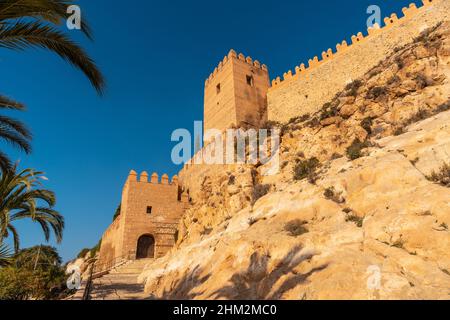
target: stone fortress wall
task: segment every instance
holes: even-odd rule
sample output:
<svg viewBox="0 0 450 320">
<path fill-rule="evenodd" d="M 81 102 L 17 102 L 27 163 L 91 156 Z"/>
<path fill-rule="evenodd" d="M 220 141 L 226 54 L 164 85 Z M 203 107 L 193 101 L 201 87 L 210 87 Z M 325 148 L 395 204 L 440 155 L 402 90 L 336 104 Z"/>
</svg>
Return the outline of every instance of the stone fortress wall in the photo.
<svg viewBox="0 0 450 320">
<path fill-rule="evenodd" d="M 272 81 L 271 86 L 267 92 L 267 106 L 268 120 L 282 123 L 288 121 L 292 118 L 314 113 L 318 111 L 349 83 L 363 76 L 397 48 L 411 42 L 424 30 L 437 24 L 443 20 L 448 20 L 450 15 L 450 0 L 422 0 L 423 6 L 419 8 L 413 3 L 402 10 L 404 16 L 399 18 L 395 13 L 384 19 L 385 27 L 377 26 L 368 30 L 368 35 L 364 36 L 361 32 L 351 37 L 353 41 L 350 45 L 345 41 L 337 45 L 337 50 L 334 54 L 331 48 L 322 54 L 322 59 L 315 57 L 309 61 L 308 68 L 303 64 L 295 68 L 295 75 L 290 70 L 284 74 L 283 80 L 278 77 Z M 204 176 L 215 174 L 219 170 L 229 170 L 233 167 L 229 164 L 225 168 L 216 165 L 196 164 L 204 151 L 204 148 L 188 162 L 179 173 L 180 181 L 185 190 L 189 190 L 191 196 L 199 193 Z M 206 85 L 209 85 L 219 71 L 214 71 L 206 81 Z M 217 122 L 210 124 L 205 117 L 205 129 L 213 127 Z M 218 125 L 214 128 L 224 131 L 227 127 Z M 240 53 L 241 58 L 242 62 L 245 58 Z M 251 57 L 244 60 L 252 61 Z"/>
<path fill-rule="evenodd" d="M 231 50 L 205 82 L 205 130 L 215 129 L 221 132 L 234 125 L 238 125 L 243 122 L 251 126 L 257 126 L 266 120 L 284 123 L 292 118 L 317 112 L 349 83 L 363 76 L 397 48 L 413 41 L 423 30 L 436 25 L 443 20 L 449 20 L 450 8 L 450 0 L 422 0 L 423 5 L 420 9 L 413 4 L 403 10 L 403 18 L 393 14 L 384 20 L 385 25 L 369 29 L 367 37 L 360 33 L 353 36 L 351 45 L 344 41 L 336 46 L 336 53 L 329 49 L 323 53 L 321 59 L 315 57 L 309 61 L 308 68 L 303 64 L 295 68 L 295 75 L 290 71 L 284 74 L 283 80 L 276 78 L 269 89 L 269 69 L 257 61 Z M 152 175 L 150 183 L 146 172 L 142 173 L 138 182 L 136 171 L 131 171 L 123 190 L 121 214 L 108 229 L 103 236 L 99 263 L 108 262 L 120 257 L 136 258 L 136 250 L 140 237 L 144 235 L 151 235 L 155 239 L 154 257 L 162 257 L 176 242 L 176 228 L 189 203 L 189 196 L 195 201 L 196 195 L 201 195 L 201 186 L 204 178 L 227 170 L 232 171 L 240 166 L 234 165 L 219 165 L 197 164 L 205 151 L 205 147 L 185 165 L 179 174 L 179 180 L 175 176 L 170 184 L 167 175 L 163 176 L 160 183 L 156 174 Z M 152 207 L 151 214 L 147 213 L 148 207 Z"/>
<path fill-rule="evenodd" d="M 272 85 L 267 94 L 268 102 L 268 119 L 282 123 L 288 121 L 292 118 L 313 113 L 321 109 L 323 105 L 331 100 L 336 94 L 344 89 L 346 85 L 361 77 L 373 68 L 384 58 L 394 52 L 395 49 L 413 41 L 421 31 L 434 26 L 444 19 L 448 19 L 450 15 L 450 0 L 423 0 L 423 6 L 418 9 L 414 3 L 403 9 L 403 17 L 398 17 L 395 13 L 384 19 L 384 27 L 378 27 L 368 29 L 368 34 L 359 33 L 351 37 L 351 45 L 344 41 L 336 45 L 336 53 L 331 48 L 322 53 L 322 57 L 310 59 L 307 67 L 303 64 L 295 68 L 295 75 L 290 70 L 284 74 L 283 79 L 279 77 L 272 81 Z"/>
<path fill-rule="evenodd" d="M 174 176 L 170 183 L 167 175 L 163 175 L 160 182 L 158 175 L 154 172 L 149 181 L 147 172 L 141 173 L 139 180 L 136 171 L 131 171 L 123 189 L 120 214 L 103 235 L 99 261 L 99 265 L 112 261 L 119 258 L 133 259 L 137 258 L 139 241 L 142 236 L 151 236 L 154 241 L 153 248 L 148 249 L 154 253 L 147 258 L 157 258 L 165 255 L 176 242 L 177 234 L 177 228 L 179 221 L 187 207 L 189 199 L 186 193 L 181 193 L 178 182 L 178 177 Z"/>
</svg>

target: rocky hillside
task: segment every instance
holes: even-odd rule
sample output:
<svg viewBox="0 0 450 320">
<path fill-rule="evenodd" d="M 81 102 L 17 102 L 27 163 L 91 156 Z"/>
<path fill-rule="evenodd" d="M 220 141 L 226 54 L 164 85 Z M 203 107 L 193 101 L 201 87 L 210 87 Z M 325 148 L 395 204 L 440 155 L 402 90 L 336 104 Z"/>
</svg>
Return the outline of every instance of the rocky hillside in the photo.
<svg viewBox="0 0 450 320">
<path fill-rule="evenodd" d="M 294 119 L 285 124 L 267 124 L 282 126 L 281 171 L 278 176 L 262 177 L 257 167 L 224 168 L 202 178 L 197 189 L 191 188 L 192 206 L 181 223 L 179 243 L 167 256 L 149 265 L 140 277 L 149 296 L 156 298 L 221 299 L 450 299 L 450 29 L 450 23 L 446 22 L 425 31 L 412 43 L 395 50 L 395 54 L 383 61 L 363 78 L 355 80 L 317 113 Z"/>
</svg>

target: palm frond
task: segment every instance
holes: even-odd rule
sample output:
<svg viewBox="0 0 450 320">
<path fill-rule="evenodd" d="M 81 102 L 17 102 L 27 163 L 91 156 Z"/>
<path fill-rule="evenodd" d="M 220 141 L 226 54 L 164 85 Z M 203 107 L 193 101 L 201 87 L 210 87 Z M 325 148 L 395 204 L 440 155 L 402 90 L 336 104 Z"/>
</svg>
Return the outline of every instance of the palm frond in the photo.
<svg viewBox="0 0 450 320">
<path fill-rule="evenodd" d="M 27 169 L 17 172 L 17 164 L 9 170 L 2 172 L 0 178 L 0 244 L 4 238 L 12 235 L 16 251 L 20 248 L 19 234 L 14 226 L 14 222 L 25 219 L 28 219 L 40 225 L 46 240 L 49 241 L 52 231 L 58 243 L 62 241 L 64 226 L 65 228 L 64 218 L 59 212 L 53 209 L 57 199 L 52 191 L 35 187 L 41 185 L 40 179 L 43 173 L 31 169 Z"/>
<path fill-rule="evenodd" d="M 0 169 L 2 172 L 6 172 L 8 171 L 12 168 L 12 164 L 8 156 L 4 153 L 0 151 Z"/>
<path fill-rule="evenodd" d="M 26 109 L 24 105 L 21 103 L 13 100 L 5 96 L 1 95 L 0 96 L 0 108 L 9 109 L 20 110 L 24 110 Z"/>
<path fill-rule="evenodd" d="M 76 4 L 76 1 L 56 0 L 3 0 L 0 4 L 0 21 L 20 19 L 26 17 L 45 21 L 57 25 L 61 25 L 67 20 L 67 8 L 71 5 Z M 92 33 L 85 17 L 81 21 L 81 30 L 88 38 L 92 40 Z"/>
<path fill-rule="evenodd" d="M 17 147 L 22 150 L 28 154 L 31 153 L 32 148 L 30 143 L 30 139 L 24 136 L 19 132 L 18 132 L 9 126 L 5 125 L 0 122 L 0 139 L 4 140 L 10 144 L 15 147 Z"/>
<path fill-rule="evenodd" d="M 0 242 L 0 267 L 4 267 L 9 265 L 11 263 L 12 259 L 12 253 L 9 247 L 4 244 L 1 244 Z"/>
<path fill-rule="evenodd" d="M 7 228 L 8 228 L 8 230 L 12 235 L 13 236 L 14 250 L 17 253 L 19 251 L 20 245 L 20 238 L 16 228 L 13 225 L 9 224 Z"/>
<path fill-rule="evenodd" d="M 25 138 L 30 140 L 32 139 L 32 135 L 29 129 L 22 122 L 12 118 L 5 116 L 1 116 L 0 114 L 0 126 L 9 128 L 14 131 L 15 131 L 21 135 Z"/>
<path fill-rule="evenodd" d="M 93 61 L 81 47 L 70 39 L 67 35 L 50 26 L 40 22 L 19 22 L 21 21 L 10 24 L 0 24 L 0 47 L 16 50 L 24 50 L 30 48 L 42 48 L 50 50 L 82 71 L 88 78 L 99 94 L 102 94 L 105 84 L 103 76 Z"/>
</svg>

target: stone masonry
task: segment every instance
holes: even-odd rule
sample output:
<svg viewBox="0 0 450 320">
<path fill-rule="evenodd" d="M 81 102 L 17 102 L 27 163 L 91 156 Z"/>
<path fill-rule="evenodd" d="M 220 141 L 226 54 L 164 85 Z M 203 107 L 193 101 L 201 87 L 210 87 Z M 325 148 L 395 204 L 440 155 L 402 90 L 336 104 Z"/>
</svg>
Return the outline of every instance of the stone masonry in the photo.
<svg viewBox="0 0 450 320">
<path fill-rule="evenodd" d="M 170 183 L 167 175 L 163 175 L 160 182 L 158 175 L 154 172 L 149 182 L 147 172 L 141 173 L 139 180 L 136 171 L 131 171 L 123 189 L 120 215 L 116 219 L 103 235 L 98 265 L 113 263 L 117 259 L 133 260 L 137 258 L 157 258 L 165 255 L 175 243 L 177 239 L 177 226 L 188 204 L 188 197 L 186 193 L 182 193 L 178 184 L 178 177 L 174 176 Z M 144 251 L 139 257 L 139 241 L 142 245 L 142 237 L 147 237 L 151 241 L 144 244 Z"/>
<path fill-rule="evenodd" d="M 336 53 L 331 48 L 322 53 L 322 58 L 315 57 L 309 60 L 308 68 L 303 64 L 295 68 L 295 75 L 290 70 L 284 74 L 283 80 L 278 77 L 270 84 L 267 66 L 257 61 L 231 50 L 218 65 L 205 82 L 204 121 L 205 130 L 215 129 L 221 132 L 234 126 L 258 127 L 268 120 L 282 123 L 296 117 L 317 112 L 349 83 L 361 77 L 397 48 L 412 41 L 414 36 L 426 29 L 434 26 L 444 19 L 449 20 L 450 0 L 422 0 L 423 6 L 419 8 L 413 4 L 403 10 L 403 18 L 394 14 L 384 19 L 384 26 L 376 26 L 368 30 L 368 35 L 364 36 L 361 32 L 351 37 L 351 45 L 344 41 L 336 46 Z M 190 194 L 198 193 L 203 179 L 210 173 L 224 168 L 219 165 L 214 166 L 198 165 L 191 161 L 179 172 L 180 184 L 176 175 L 170 183 L 167 175 L 163 175 L 160 182 L 157 174 L 153 174 L 148 182 L 148 174 L 144 172 L 138 177 L 136 172 L 131 171 L 123 189 L 120 215 L 104 233 L 100 253 L 99 264 L 108 264 L 118 259 L 155 258 L 164 256 L 176 242 L 178 224 L 189 204 L 189 195 L 182 190 L 189 190 Z"/>
</svg>

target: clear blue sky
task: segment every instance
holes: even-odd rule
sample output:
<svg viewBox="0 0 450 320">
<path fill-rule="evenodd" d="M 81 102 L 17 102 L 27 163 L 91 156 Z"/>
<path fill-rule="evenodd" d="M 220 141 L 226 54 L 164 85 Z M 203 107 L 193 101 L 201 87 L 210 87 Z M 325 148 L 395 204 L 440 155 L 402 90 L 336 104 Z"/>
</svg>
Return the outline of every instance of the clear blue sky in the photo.
<svg viewBox="0 0 450 320">
<path fill-rule="evenodd" d="M 66 217 L 66 227 L 63 244 L 57 246 L 64 260 L 72 259 L 81 248 L 94 246 L 110 223 L 120 199 L 122 186 L 130 170 L 176 174 L 179 168 L 171 164 L 170 155 L 173 144 L 170 140 L 171 132 L 178 127 L 192 129 L 194 120 L 202 120 L 203 90 L 204 81 L 231 47 L 268 65 L 271 79 L 329 48 L 360 31 L 365 32 L 368 5 L 377 4 L 382 8 L 383 16 L 398 12 L 411 1 L 405 0 L 249 1 L 219 3 L 214 1 L 156 1 L 130 0 L 122 4 L 118 1 L 98 0 L 80 0 L 83 16 L 89 20 L 95 35 L 95 42 L 91 43 L 83 38 L 78 31 L 70 31 L 76 40 L 82 43 L 104 72 L 109 86 L 103 98 L 98 97 L 82 74 L 64 62 L 58 57 L 43 51 L 12 52 L 2 49 L 0 55 L 0 92 L 26 104 L 29 110 L 24 113 L 12 113 L 31 128 L 34 135 L 32 155 L 27 156 L 2 144 L 1 148 L 9 153 L 13 159 L 21 159 L 21 168 L 30 167 L 45 171 L 49 180 L 45 186 L 57 192 L 58 202 L 57 209 Z M 19 223 L 22 247 L 43 243 L 44 239 L 39 227 L 30 223 Z"/>
</svg>

